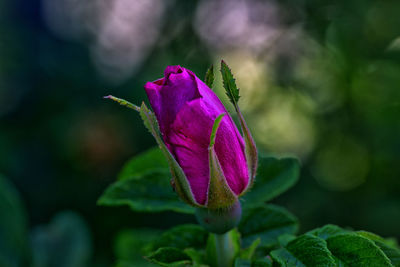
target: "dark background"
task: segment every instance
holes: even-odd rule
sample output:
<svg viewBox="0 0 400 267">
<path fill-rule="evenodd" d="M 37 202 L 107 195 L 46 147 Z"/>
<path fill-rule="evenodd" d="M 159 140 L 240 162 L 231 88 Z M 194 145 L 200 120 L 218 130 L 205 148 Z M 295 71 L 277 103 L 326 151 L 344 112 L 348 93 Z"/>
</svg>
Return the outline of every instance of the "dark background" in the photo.
<svg viewBox="0 0 400 267">
<path fill-rule="evenodd" d="M 384 236 L 400 237 L 400 15 L 400 2 L 396 0 L 375 1 L 361 0 L 210 1 L 114 0 L 18 0 L 10 1 L 0 0 L 0 172 L 16 185 L 26 206 L 30 228 L 47 223 L 60 210 L 74 210 L 84 218 L 90 227 L 94 246 L 93 264 L 107 267 L 113 260 L 112 246 L 114 235 L 123 228 L 150 226 L 158 228 L 167 228 L 177 223 L 194 221 L 193 217 L 167 213 L 150 215 L 134 213 L 127 208 L 96 207 L 96 199 L 113 180 L 126 159 L 156 144 L 141 122 L 138 114 L 109 101 L 103 100 L 102 96 L 112 94 L 139 104 L 146 98 L 143 88 L 145 82 L 161 78 L 165 66 L 178 64 L 192 70 L 202 79 L 210 63 L 218 66 L 221 57 L 230 65 L 241 89 L 241 107 L 261 151 L 278 156 L 295 155 L 303 162 L 300 182 L 291 190 L 273 202 L 283 205 L 300 218 L 302 232 L 327 223 L 372 231 Z M 226 101 L 219 78 L 215 86 L 218 94 Z"/>
</svg>

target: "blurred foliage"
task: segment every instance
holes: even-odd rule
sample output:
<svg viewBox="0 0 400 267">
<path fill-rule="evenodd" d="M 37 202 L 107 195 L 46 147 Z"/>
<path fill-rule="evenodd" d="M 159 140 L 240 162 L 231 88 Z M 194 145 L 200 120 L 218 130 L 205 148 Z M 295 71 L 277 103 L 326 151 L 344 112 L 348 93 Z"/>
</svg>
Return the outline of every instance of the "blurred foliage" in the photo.
<svg viewBox="0 0 400 267">
<path fill-rule="evenodd" d="M 10 267 L 26 265 L 29 255 L 28 244 L 27 221 L 25 208 L 20 198 L 18 193 L 15 189 L 5 178 L 0 175 L 0 266 L 10 266 Z"/>
<path fill-rule="evenodd" d="M 400 5 L 399 1 L 345 0 L 223 1 L 163 1 L 150 1 L 157 9 L 129 5 L 129 1 L 117 0 L 111 1 L 89 0 L 85 4 L 70 0 L 50 0 L 14 1 L 0 0 L 0 166 L 0 171 L 13 181 L 26 205 L 28 224 L 32 227 L 49 222 L 56 213 L 63 209 L 75 210 L 82 214 L 92 230 L 94 241 L 94 261 L 96 266 L 109 266 L 113 260 L 109 245 L 117 232 L 123 228 L 151 226 L 164 229 L 181 222 L 193 222 L 192 217 L 166 214 L 150 215 L 131 212 L 128 208 L 114 209 L 94 206 L 106 186 L 116 179 L 116 174 L 127 158 L 155 145 L 135 112 L 102 100 L 102 96 L 111 93 L 139 104 L 146 98 L 143 88 L 144 83 L 161 77 L 165 66 L 179 64 L 193 71 L 202 78 L 210 64 L 224 58 L 231 67 L 241 91 L 239 104 L 260 149 L 270 154 L 290 154 L 298 156 L 303 163 L 300 181 L 290 192 L 274 201 L 285 206 L 302 221 L 300 233 L 328 222 L 378 233 L 383 236 L 400 236 L 398 228 L 400 220 L 400 74 Z M 120 35 L 116 26 L 127 20 L 127 25 L 139 25 L 133 32 L 126 32 L 123 26 Z M 225 99 L 220 81 L 215 77 L 216 92 Z M 157 20 L 140 21 L 142 13 Z M 140 39 L 148 39 L 143 51 Z M 141 25 L 149 25 L 146 32 Z"/>
<path fill-rule="evenodd" d="M 46 267 L 58 266 L 71 267 L 84 267 L 90 264 L 92 252 L 92 240 L 87 226 L 84 220 L 77 214 L 71 211 L 67 211 L 59 212 L 48 226 L 37 226 L 33 230 L 29 230 L 27 226 L 27 220 L 23 203 L 17 191 L 11 183 L 0 175 L 0 212 L 1 216 L 0 231 L 0 266 L 8 267 L 19 266 Z"/>
<path fill-rule="evenodd" d="M 84 267 L 89 265 L 91 258 L 92 251 L 91 237 L 86 224 L 80 217 L 72 212 L 64 211 L 56 215 L 48 226 L 39 226 L 32 230 L 31 238 L 32 256 L 32 267 L 51 267 L 55 266 L 72 267 Z"/>
</svg>

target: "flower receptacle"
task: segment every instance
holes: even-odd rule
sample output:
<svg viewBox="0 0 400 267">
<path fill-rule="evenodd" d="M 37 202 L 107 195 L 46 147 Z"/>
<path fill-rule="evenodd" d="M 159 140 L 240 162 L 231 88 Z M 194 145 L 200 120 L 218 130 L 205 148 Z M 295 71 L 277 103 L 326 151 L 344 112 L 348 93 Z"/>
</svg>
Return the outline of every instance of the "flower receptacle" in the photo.
<svg viewBox="0 0 400 267">
<path fill-rule="evenodd" d="M 223 234 L 231 230 L 236 227 L 239 223 L 241 218 L 242 211 L 240 202 L 236 201 L 233 205 L 227 208 L 216 209 L 198 208 L 196 210 L 195 215 L 199 224 L 203 226 L 206 230 L 212 233 L 219 234 Z"/>
</svg>

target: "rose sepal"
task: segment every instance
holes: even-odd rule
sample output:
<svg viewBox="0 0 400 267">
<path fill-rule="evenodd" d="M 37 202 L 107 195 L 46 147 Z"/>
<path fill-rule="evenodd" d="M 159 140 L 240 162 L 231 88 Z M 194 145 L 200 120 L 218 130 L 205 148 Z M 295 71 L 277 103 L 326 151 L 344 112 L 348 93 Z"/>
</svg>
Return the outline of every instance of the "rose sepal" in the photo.
<svg viewBox="0 0 400 267">
<path fill-rule="evenodd" d="M 150 111 L 143 101 L 140 109 L 140 115 L 146 127 L 150 132 L 152 134 L 161 150 L 164 154 L 167 159 L 170 170 L 172 174 L 174 187 L 176 192 L 180 197 L 184 201 L 190 205 L 197 207 L 205 207 L 197 203 L 195 199 L 187 178 L 182 169 L 177 162 L 173 156 L 167 148 L 161 137 L 159 133 L 159 126 L 154 113 Z"/>
<path fill-rule="evenodd" d="M 234 192 L 230 189 L 215 151 L 214 147 L 216 135 L 221 121 L 226 114 L 222 112 L 215 120 L 213 125 L 212 132 L 210 137 L 209 154 L 209 163 L 210 177 L 209 181 L 207 201 L 206 205 L 208 209 L 212 209 L 213 210 L 229 208 L 237 201 L 237 197 Z"/>
<path fill-rule="evenodd" d="M 227 64 L 221 59 L 221 72 L 223 80 L 223 85 L 226 91 L 226 93 L 234 107 L 239 119 L 243 136 L 245 143 L 245 150 L 246 162 L 248 167 L 249 175 L 249 180 L 245 189 L 241 192 L 240 196 L 244 195 L 251 187 L 253 184 L 255 179 L 258 163 L 258 154 L 255 142 L 246 123 L 238 105 L 238 101 L 240 97 L 239 93 L 239 89 L 237 88 L 235 80 L 231 71 Z"/>
<path fill-rule="evenodd" d="M 220 123 L 223 118 L 226 114 L 222 112 L 214 121 L 210 137 L 209 152 L 209 162 L 210 176 L 206 206 L 206 208 L 197 208 L 195 214 L 198 221 L 207 231 L 220 235 L 225 233 L 237 226 L 240 221 L 242 211 L 240 203 L 235 193 L 230 189 L 214 148 L 215 140 Z"/>
<path fill-rule="evenodd" d="M 235 108 L 240 122 L 243 135 L 245 142 L 245 152 L 246 160 L 249 171 L 249 179 L 248 183 L 246 187 L 240 195 L 241 196 L 247 192 L 252 186 L 254 182 L 258 165 L 258 154 L 255 142 L 246 123 L 242 114 L 237 104 L 236 104 Z"/>
</svg>

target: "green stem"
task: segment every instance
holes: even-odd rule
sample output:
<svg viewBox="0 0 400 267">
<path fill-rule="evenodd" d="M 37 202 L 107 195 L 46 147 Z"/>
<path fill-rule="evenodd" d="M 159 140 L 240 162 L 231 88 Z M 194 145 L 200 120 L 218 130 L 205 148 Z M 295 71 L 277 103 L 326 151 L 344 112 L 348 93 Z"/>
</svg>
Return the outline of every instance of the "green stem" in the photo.
<svg viewBox="0 0 400 267">
<path fill-rule="evenodd" d="M 228 267 L 233 266 L 233 264 L 235 253 L 232 240 L 230 235 L 228 231 L 227 233 L 223 234 L 212 234 L 216 236 L 215 237 L 216 247 L 215 246 L 216 252 L 215 250 L 216 262 L 216 267 Z"/>
</svg>

